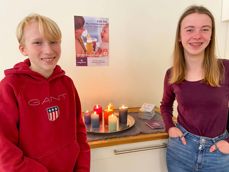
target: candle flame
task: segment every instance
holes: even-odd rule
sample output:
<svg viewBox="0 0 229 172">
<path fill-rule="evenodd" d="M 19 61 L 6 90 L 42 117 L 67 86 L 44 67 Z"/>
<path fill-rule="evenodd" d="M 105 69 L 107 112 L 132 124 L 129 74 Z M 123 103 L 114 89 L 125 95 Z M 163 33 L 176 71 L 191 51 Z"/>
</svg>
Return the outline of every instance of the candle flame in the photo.
<svg viewBox="0 0 229 172">
<path fill-rule="evenodd" d="M 111 111 L 115 108 L 114 107 L 112 103 L 109 103 L 107 107 L 108 110 Z"/>
<path fill-rule="evenodd" d="M 123 105 L 119 108 L 122 109 L 126 109 L 128 107 L 124 105 Z"/>
</svg>

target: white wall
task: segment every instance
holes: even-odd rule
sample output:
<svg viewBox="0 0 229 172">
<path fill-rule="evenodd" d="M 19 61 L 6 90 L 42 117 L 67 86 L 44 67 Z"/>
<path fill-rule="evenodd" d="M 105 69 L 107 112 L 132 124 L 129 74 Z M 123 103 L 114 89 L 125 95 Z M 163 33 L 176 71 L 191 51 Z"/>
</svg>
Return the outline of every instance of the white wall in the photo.
<svg viewBox="0 0 229 172">
<path fill-rule="evenodd" d="M 229 41 L 228 43 L 229 39 L 229 1 L 227 0 L 222 0 L 222 22 L 223 20 L 226 24 L 227 23 L 226 37 L 225 42 L 225 48 L 224 53 L 226 57 L 229 57 Z"/>
<path fill-rule="evenodd" d="M 19 52 L 15 34 L 15 30 L 18 23 L 22 18 L 32 12 L 36 12 L 49 17 L 56 21 L 60 27 L 63 33 L 62 48 L 62 56 L 59 64 L 63 67 L 67 74 L 73 78 L 81 98 L 83 109 L 91 109 L 93 105 L 98 103 L 104 106 L 111 102 L 117 107 L 122 104 L 130 106 L 141 106 L 144 102 L 153 103 L 159 106 L 162 94 L 164 73 L 171 63 L 171 57 L 177 21 L 180 15 L 187 6 L 193 4 L 204 5 L 210 9 L 215 16 L 217 28 L 217 39 L 219 56 L 225 56 L 226 36 L 227 24 L 221 22 L 221 8 L 222 2 L 213 0 L 147 0 L 62 0 L 40 0 L 38 1 L 24 0 L 17 1 L 13 0 L 0 0 L 0 19 L 1 23 L 0 38 L 0 78 L 3 78 L 3 73 L 4 69 L 11 67 L 17 62 L 21 61 L 25 58 Z M 74 31 L 73 16 L 78 15 L 104 17 L 108 17 L 110 24 L 110 65 L 106 67 L 75 67 Z"/>
</svg>

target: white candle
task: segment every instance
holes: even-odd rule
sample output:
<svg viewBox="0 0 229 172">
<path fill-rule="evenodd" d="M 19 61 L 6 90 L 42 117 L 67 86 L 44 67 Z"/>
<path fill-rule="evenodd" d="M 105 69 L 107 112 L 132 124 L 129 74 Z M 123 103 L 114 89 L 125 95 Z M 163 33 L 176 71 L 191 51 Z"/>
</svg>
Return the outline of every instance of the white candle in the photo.
<svg viewBox="0 0 229 172">
<path fill-rule="evenodd" d="M 108 117 L 108 128 L 110 132 L 118 131 L 117 130 L 117 121 L 118 121 L 116 116 L 113 114 L 109 116 Z"/>
<path fill-rule="evenodd" d="M 99 116 L 96 112 L 93 112 L 91 116 L 91 124 L 92 128 L 99 128 L 100 125 Z"/>
</svg>

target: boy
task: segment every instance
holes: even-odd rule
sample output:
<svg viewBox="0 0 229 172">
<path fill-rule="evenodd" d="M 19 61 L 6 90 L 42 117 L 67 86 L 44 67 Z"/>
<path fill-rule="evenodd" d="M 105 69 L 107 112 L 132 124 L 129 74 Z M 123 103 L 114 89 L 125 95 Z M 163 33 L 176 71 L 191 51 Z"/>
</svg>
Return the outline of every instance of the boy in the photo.
<svg viewBox="0 0 229 172">
<path fill-rule="evenodd" d="M 29 57 L 25 61 L 17 64 L 11 69 L 5 70 L 5 77 L 0 83 L 0 172 L 90 172 L 90 149 L 86 139 L 86 132 L 81 113 L 81 107 L 79 97 L 72 80 L 69 78 L 57 63 L 60 57 L 61 51 L 61 32 L 56 23 L 47 17 L 36 14 L 33 14 L 28 16 L 19 23 L 17 30 L 17 37 L 19 44 L 19 49 L 22 54 Z"/>
</svg>

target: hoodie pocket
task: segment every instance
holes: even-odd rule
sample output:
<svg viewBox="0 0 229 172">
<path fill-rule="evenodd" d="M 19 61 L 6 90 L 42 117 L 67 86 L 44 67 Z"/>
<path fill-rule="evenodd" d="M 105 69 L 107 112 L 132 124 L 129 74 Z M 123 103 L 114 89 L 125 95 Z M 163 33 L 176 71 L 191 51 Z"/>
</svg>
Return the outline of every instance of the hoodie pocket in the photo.
<svg viewBox="0 0 229 172">
<path fill-rule="evenodd" d="M 75 142 L 64 146 L 59 149 L 52 152 L 44 156 L 40 159 L 41 163 L 50 171 L 48 172 L 73 172 L 74 167 L 76 163 L 78 155 L 79 155 L 79 147 L 78 143 Z"/>
</svg>

